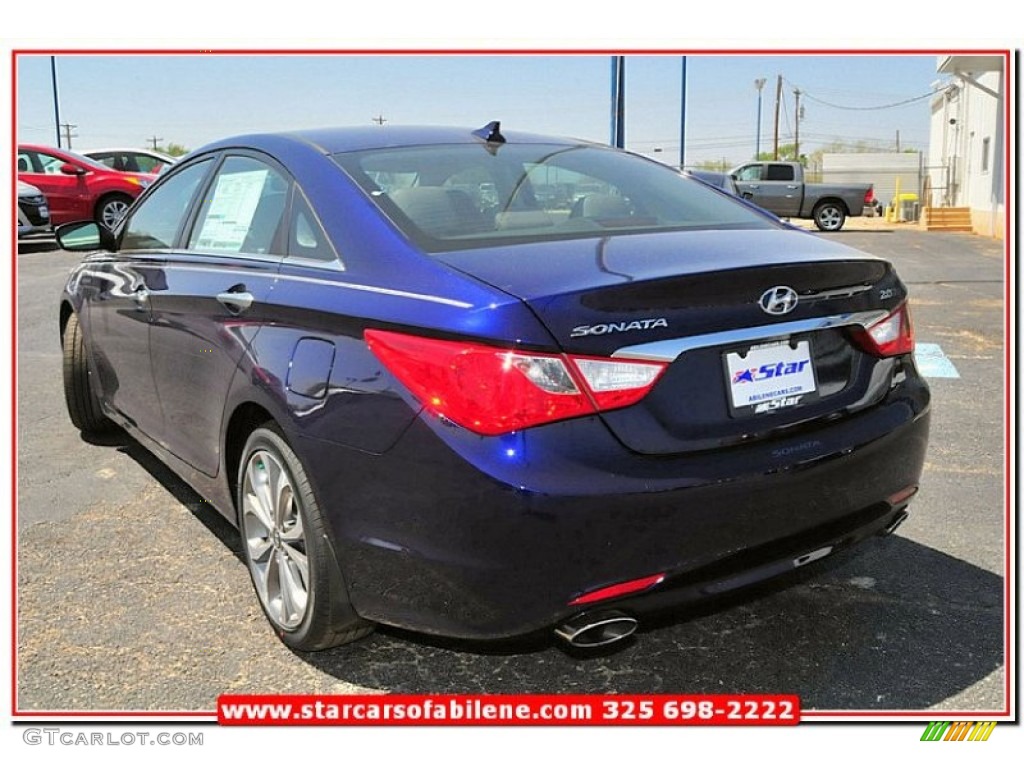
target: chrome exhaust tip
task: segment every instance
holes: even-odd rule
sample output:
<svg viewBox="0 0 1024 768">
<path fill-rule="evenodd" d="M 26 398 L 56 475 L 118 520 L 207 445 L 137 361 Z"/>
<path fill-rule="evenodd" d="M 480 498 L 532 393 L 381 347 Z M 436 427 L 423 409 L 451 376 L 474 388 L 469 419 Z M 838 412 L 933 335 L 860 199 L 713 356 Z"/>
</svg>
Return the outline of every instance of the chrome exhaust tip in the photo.
<svg viewBox="0 0 1024 768">
<path fill-rule="evenodd" d="M 578 615 L 555 628 L 554 632 L 557 637 L 575 648 L 593 648 L 611 645 L 626 639 L 636 631 L 638 623 L 635 618 L 616 610 L 601 610 Z"/>
<path fill-rule="evenodd" d="M 900 511 L 894 519 L 881 531 L 881 535 L 886 536 L 890 535 L 896 531 L 906 520 L 909 516 L 909 512 L 905 509 Z"/>
</svg>

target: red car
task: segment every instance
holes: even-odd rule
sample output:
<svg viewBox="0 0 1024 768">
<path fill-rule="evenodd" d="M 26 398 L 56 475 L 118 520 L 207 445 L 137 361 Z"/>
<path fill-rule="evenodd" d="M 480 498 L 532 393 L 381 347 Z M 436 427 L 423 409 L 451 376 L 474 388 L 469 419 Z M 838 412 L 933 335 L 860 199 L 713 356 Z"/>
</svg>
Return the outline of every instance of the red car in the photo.
<svg viewBox="0 0 1024 768">
<path fill-rule="evenodd" d="M 157 177 L 153 174 L 117 172 L 102 164 L 72 152 L 51 147 L 25 144 L 18 146 L 18 179 L 40 189 L 49 201 L 52 224 L 94 219 L 112 229 L 134 200 Z"/>
</svg>

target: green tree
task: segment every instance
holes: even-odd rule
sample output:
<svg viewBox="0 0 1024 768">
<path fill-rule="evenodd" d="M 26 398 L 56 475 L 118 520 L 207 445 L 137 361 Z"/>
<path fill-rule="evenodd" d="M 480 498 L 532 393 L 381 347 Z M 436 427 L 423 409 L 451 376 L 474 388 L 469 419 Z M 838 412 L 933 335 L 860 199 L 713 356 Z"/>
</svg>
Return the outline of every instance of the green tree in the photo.
<svg viewBox="0 0 1024 768">
<path fill-rule="evenodd" d="M 166 146 L 160 145 L 155 150 L 173 157 L 180 157 L 188 154 L 191 150 L 187 147 L 181 144 L 170 142 Z"/>
<path fill-rule="evenodd" d="M 693 169 L 720 172 L 726 172 L 731 166 L 727 165 L 727 159 L 723 158 L 720 160 L 704 160 L 697 163 L 693 166 Z"/>
<path fill-rule="evenodd" d="M 788 162 L 796 160 L 795 154 L 796 148 L 795 143 L 779 144 L 779 155 L 778 160 Z M 774 155 L 774 150 L 759 153 L 757 160 L 762 161 L 770 161 L 776 159 Z M 807 159 L 806 155 L 801 155 L 799 161 L 806 166 Z"/>
</svg>

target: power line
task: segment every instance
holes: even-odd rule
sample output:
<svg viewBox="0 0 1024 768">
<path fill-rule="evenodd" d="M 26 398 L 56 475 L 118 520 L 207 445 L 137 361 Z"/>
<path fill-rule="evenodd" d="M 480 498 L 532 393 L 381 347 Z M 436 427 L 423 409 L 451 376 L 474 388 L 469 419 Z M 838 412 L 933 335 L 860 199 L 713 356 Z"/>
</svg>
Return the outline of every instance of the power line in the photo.
<svg viewBox="0 0 1024 768">
<path fill-rule="evenodd" d="M 832 108 L 853 111 L 868 111 L 888 109 L 916 102 L 931 97 L 935 95 L 935 91 L 930 91 L 921 95 L 899 101 L 881 105 L 871 106 L 861 106 L 843 105 L 832 103 L 809 94 L 806 90 L 800 89 L 803 97 Z M 795 87 L 798 87 L 787 79 L 786 82 Z"/>
</svg>

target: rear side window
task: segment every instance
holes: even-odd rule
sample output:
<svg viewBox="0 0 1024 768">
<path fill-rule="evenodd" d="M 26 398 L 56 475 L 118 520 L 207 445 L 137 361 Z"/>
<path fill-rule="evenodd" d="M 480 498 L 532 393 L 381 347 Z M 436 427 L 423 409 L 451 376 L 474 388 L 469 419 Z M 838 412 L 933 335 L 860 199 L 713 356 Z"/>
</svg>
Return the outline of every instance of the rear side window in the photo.
<svg viewBox="0 0 1024 768">
<path fill-rule="evenodd" d="M 212 160 L 205 160 L 189 166 L 166 178 L 142 201 L 124 226 L 121 243 L 121 250 L 164 249 L 173 247 L 198 186 L 208 171 Z"/>
<path fill-rule="evenodd" d="M 324 262 L 335 262 L 338 257 L 312 210 L 304 194 L 297 190 L 293 199 L 289 232 L 288 256 Z"/>
<path fill-rule="evenodd" d="M 269 165 L 251 157 L 233 156 L 227 158 L 219 170 L 204 201 L 189 242 L 189 249 L 218 253 L 237 253 L 286 255 L 282 234 L 290 183 L 283 175 Z"/>
<path fill-rule="evenodd" d="M 792 181 L 795 177 L 793 167 L 788 165 L 768 165 L 766 181 Z"/>
<path fill-rule="evenodd" d="M 92 159 L 116 170 L 124 170 L 117 167 L 117 163 L 113 153 L 97 153 L 89 155 Z"/>
</svg>

